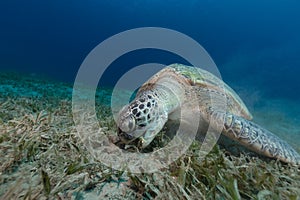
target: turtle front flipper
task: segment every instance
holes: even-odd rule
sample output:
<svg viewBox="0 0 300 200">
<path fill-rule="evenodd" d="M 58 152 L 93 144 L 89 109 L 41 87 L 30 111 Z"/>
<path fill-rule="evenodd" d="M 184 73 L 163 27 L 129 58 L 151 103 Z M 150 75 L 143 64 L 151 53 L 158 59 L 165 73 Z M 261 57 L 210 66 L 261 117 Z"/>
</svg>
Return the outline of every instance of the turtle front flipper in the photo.
<svg viewBox="0 0 300 200">
<path fill-rule="evenodd" d="M 235 115 L 223 112 L 213 111 L 212 108 L 208 108 L 211 118 L 210 119 L 211 124 L 216 127 L 221 126 L 217 123 L 223 120 L 224 124 L 222 130 L 222 134 L 238 142 L 251 150 L 263 155 L 273 158 L 278 159 L 284 162 L 291 163 L 296 165 L 300 165 L 300 155 L 287 143 L 274 134 L 258 125 L 243 118 Z"/>
</svg>

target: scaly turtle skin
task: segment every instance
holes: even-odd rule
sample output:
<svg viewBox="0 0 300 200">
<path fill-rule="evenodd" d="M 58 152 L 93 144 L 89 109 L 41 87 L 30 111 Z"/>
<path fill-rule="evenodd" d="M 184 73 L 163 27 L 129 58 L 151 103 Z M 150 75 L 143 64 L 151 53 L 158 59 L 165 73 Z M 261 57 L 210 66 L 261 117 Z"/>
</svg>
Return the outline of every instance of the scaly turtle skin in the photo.
<svg viewBox="0 0 300 200">
<path fill-rule="evenodd" d="M 119 113 L 118 122 L 119 132 L 118 134 L 121 140 L 127 143 L 139 138 L 142 140 L 142 148 L 147 147 L 169 119 L 175 119 L 180 117 L 177 111 L 182 108 L 181 106 L 192 101 L 191 95 L 196 95 L 197 107 L 187 107 L 180 111 L 189 113 L 196 112 L 200 112 L 201 119 L 199 127 L 210 125 L 217 130 L 221 130 L 221 133 L 229 138 L 238 142 L 249 149 L 266 156 L 297 165 L 300 164 L 300 155 L 288 144 L 269 131 L 250 121 L 253 118 L 243 102 L 233 90 L 221 80 L 212 74 L 199 68 L 191 67 L 179 64 L 173 64 L 164 68 L 142 85 L 137 94 L 135 99 L 128 105 L 124 106 Z"/>
</svg>

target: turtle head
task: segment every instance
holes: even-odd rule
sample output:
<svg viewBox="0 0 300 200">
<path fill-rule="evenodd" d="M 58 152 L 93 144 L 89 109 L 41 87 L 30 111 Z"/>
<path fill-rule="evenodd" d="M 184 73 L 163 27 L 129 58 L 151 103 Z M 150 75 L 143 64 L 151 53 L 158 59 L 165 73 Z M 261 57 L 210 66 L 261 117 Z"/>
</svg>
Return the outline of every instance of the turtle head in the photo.
<svg viewBox="0 0 300 200">
<path fill-rule="evenodd" d="M 151 94 L 147 94 L 139 97 L 134 100 L 128 105 L 124 106 L 119 113 L 117 124 L 118 128 L 118 136 L 124 143 L 128 143 L 138 138 L 142 138 L 142 148 L 143 148 L 150 144 L 150 143 L 161 129 L 165 123 L 167 119 L 167 114 L 161 114 L 166 112 L 160 112 L 156 98 Z"/>
</svg>

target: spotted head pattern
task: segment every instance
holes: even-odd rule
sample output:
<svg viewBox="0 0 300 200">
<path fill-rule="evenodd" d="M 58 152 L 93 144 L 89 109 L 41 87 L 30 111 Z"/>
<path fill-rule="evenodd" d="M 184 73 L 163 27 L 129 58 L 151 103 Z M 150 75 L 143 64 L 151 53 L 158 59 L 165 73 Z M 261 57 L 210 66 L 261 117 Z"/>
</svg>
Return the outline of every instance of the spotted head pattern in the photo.
<svg viewBox="0 0 300 200">
<path fill-rule="evenodd" d="M 125 142 L 129 142 L 137 138 L 141 137 L 145 137 L 147 138 L 152 137 L 152 133 L 156 130 L 157 125 L 165 115 L 166 118 L 168 113 L 160 112 L 164 109 L 160 109 L 159 101 L 156 93 L 154 91 L 153 93 L 143 94 L 135 98 L 130 104 L 123 107 L 119 114 L 118 125 L 119 130 L 118 134 L 121 140 Z"/>
</svg>

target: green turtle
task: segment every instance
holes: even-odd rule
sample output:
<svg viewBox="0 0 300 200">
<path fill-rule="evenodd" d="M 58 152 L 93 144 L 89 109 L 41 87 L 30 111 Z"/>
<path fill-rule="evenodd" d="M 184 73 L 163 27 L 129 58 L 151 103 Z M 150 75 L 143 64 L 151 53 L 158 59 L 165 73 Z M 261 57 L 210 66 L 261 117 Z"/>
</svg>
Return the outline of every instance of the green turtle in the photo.
<svg viewBox="0 0 300 200">
<path fill-rule="evenodd" d="M 208 124 L 217 130 L 221 130 L 221 134 L 226 136 L 230 139 L 234 140 L 249 149 L 265 156 L 281 160 L 281 161 L 298 165 L 300 164 L 300 155 L 287 143 L 269 131 L 263 128 L 251 121 L 252 116 L 243 102 L 237 94 L 226 84 L 220 79 L 209 72 L 199 68 L 177 64 L 172 64 L 164 68 L 152 77 L 140 87 L 134 100 L 120 110 L 117 122 L 118 130 L 118 135 L 122 142 L 128 143 L 138 138 L 142 141 L 141 147 L 144 148 L 149 145 L 154 138 L 164 126 L 169 119 L 173 120 L 181 116 L 176 112 L 180 109 L 185 109 L 179 112 L 191 113 L 195 111 L 201 116 L 200 127 L 207 127 Z M 198 105 L 198 108 L 186 106 L 182 108 L 182 105 L 190 104 L 192 94 L 196 97 L 197 104 L 190 105 Z"/>
</svg>

